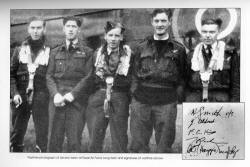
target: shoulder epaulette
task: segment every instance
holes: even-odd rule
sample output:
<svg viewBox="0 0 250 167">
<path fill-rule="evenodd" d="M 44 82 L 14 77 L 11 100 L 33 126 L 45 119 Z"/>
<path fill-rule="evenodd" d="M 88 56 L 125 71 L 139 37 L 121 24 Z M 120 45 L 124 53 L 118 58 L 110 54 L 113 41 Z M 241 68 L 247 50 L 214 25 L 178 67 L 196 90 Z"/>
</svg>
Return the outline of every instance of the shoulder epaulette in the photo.
<svg viewBox="0 0 250 167">
<path fill-rule="evenodd" d="M 51 45 L 51 50 L 54 49 L 55 49 L 63 45 L 63 42 L 53 45 Z"/>
<path fill-rule="evenodd" d="M 181 43 L 175 40 L 172 40 L 173 43 L 179 47 L 183 49 L 185 49 L 184 45 Z"/>
</svg>

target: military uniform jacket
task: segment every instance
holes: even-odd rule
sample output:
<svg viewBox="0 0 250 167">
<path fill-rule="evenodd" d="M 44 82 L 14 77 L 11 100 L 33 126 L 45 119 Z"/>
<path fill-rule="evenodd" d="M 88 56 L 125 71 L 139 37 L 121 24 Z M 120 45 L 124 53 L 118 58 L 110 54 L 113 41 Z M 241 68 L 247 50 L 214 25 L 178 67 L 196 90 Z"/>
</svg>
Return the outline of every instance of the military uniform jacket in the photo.
<svg viewBox="0 0 250 167">
<path fill-rule="evenodd" d="M 231 100 L 229 101 L 240 101 L 240 76 L 239 57 L 235 49 L 231 48 L 232 49 L 225 49 L 224 57 L 223 68 L 222 70 L 213 70 L 211 77 L 210 75 L 208 90 L 229 92 L 228 93 Z M 187 61 L 188 69 L 188 88 L 192 91 L 202 91 L 203 87 L 202 86 L 202 80 L 201 82 L 199 71 L 193 71 L 191 68 L 191 61 L 193 54 L 193 52 L 191 52 L 188 57 Z"/>
<path fill-rule="evenodd" d="M 119 62 L 117 64 L 114 72 L 110 72 L 110 71 L 104 68 L 93 67 L 95 68 L 93 76 L 94 74 L 94 80 L 95 84 L 94 86 L 94 90 L 96 90 L 99 88 L 106 88 L 106 84 L 105 79 L 108 75 L 114 77 L 114 81 L 112 89 L 115 90 L 123 92 L 128 92 L 130 91 L 131 79 L 131 71 L 132 59 L 133 55 L 131 50 L 129 46 L 127 45 L 122 45 L 124 46 L 120 47 L 118 52 L 116 51 L 119 58 Z M 109 56 L 107 52 L 107 48 L 102 46 L 101 48 L 97 49 L 97 50 L 94 54 L 94 61 L 95 63 L 98 56 L 96 55 L 103 54 L 104 56 L 104 60 L 107 67 L 105 68 L 109 68 L 110 64 L 107 63 L 109 58 Z M 102 73 L 101 75 L 99 74 Z"/>
<path fill-rule="evenodd" d="M 166 45 L 162 50 L 160 54 L 157 51 L 156 45 L 152 35 L 142 42 L 134 49 L 135 55 L 134 63 L 133 68 L 132 91 L 138 99 L 143 98 L 143 96 L 147 97 L 145 93 L 148 89 L 148 94 L 147 101 L 144 97 L 146 104 L 158 98 L 160 99 L 156 103 L 167 103 L 170 101 L 176 100 L 176 89 L 181 90 L 178 95 L 182 96 L 183 89 L 185 85 L 186 66 L 185 63 L 186 55 L 185 48 L 179 43 L 170 38 L 167 41 Z M 155 93 L 159 94 L 155 98 L 151 95 L 157 94 Z M 167 94 L 169 95 L 163 98 L 163 93 Z"/>
<path fill-rule="evenodd" d="M 29 47 L 28 41 L 27 40 L 23 42 L 21 46 L 16 48 L 14 51 L 12 58 L 11 56 L 10 75 L 10 85 L 11 95 L 12 99 L 17 94 L 21 95 L 23 101 L 27 101 L 26 90 L 28 85 L 29 79 L 29 74 L 27 64 L 28 64 L 27 59 L 27 55 L 21 53 L 21 49 L 22 50 Z M 48 90 L 46 84 L 46 74 L 48 58 L 49 55 L 42 57 L 42 63 L 39 63 L 37 68 L 36 69 L 34 79 L 34 92 L 43 92 L 48 93 Z M 46 49 L 47 50 L 49 51 L 49 47 L 45 46 L 44 46 L 38 51 L 38 55 L 43 52 L 44 53 Z M 33 58 L 32 54 L 35 54 L 31 52 L 30 53 Z"/>
<path fill-rule="evenodd" d="M 67 51 L 66 41 L 60 45 L 52 49 L 50 58 L 46 77 L 47 79 L 47 85 L 51 96 L 54 97 L 55 93 L 59 93 L 62 95 L 71 92 L 75 99 L 78 100 L 82 97 L 86 97 L 86 90 L 91 83 L 92 71 L 93 70 L 92 65 L 93 54 L 92 50 L 88 47 L 84 45 L 79 40 L 72 51 Z"/>
</svg>

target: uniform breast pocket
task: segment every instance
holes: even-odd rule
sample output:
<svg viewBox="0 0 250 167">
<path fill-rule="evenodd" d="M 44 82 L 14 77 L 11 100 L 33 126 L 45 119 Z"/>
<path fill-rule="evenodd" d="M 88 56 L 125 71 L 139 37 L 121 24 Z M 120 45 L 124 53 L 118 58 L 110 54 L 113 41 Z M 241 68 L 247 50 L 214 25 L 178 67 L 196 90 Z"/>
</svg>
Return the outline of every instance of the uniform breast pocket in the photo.
<svg viewBox="0 0 250 167">
<path fill-rule="evenodd" d="M 164 63 L 162 65 L 162 69 L 163 67 L 165 72 L 166 71 L 170 73 L 171 74 L 177 74 L 178 72 L 178 67 L 177 69 L 178 63 L 178 55 L 174 54 L 173 54 L 168 53 L 164 55 L 164 61 L 163 61 Z"/>
<path fill-rule="evenodd" d="M 142 59 L 141 62 L 141 71 L 144 73 L 149 73 L 151 70 L 151 72 L 156 70 L 156 64 L 155 66 L 153 58 L 149 57 L 146 57 Z"/>
<path fill-rule="evenodd" d="M 59 57 L 55 57 L 55 72 L 58 73 L 63 72 L 65 69 L 65 65 L 66 61 L 65 58 Z"/>
<path fill-rule="evenodd" d="M 73 58 L 74 56 L 74 70 L 79 72 L 83 72 L 84 70 L 84 68 L 86 60 L 86 55 L 83 53 L 82 52 L 74 54 Z"/>
<path fill-rule="evenodd" d="M 17 72 L 17 75 L 18 81 L 27 81 L 29 79 L 29 75 L 28 72 Z"/>
<path fill-rule="evenodd" d="M 17 72 L 17 77 L 19 81 L 27 81 L 29 76 L 27 66 L 27 64 L 20 64 Z"/>
</svg>

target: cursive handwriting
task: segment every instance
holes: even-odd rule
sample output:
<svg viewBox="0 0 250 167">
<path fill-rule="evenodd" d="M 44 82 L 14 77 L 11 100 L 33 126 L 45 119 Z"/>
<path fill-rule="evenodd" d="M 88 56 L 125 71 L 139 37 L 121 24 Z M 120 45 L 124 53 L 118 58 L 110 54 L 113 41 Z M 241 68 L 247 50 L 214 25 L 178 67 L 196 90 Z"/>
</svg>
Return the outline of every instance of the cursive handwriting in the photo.
<svg viewBox="0 0 250 167">
<path fill-rule="evenodd" d="M 229 145 L 227 149 L 228 150 L 219 150 L 219 153 L 222 154 L 226 154 L 226 159 L 228 159 L 230 155 L 233 155 L 232 158 L 235 158 L 236 154 L 236 153 L 240 151 L 241 150 L 236 148 L 238 147 L 234 145 L 231 149 Z"/>
<path fill-rule="evenodd" d="M 223 110 L 223 106 L 222 105 L 219 109 L 215 109 L 215 111 L 211 111 L 213 112 L 207 110 L 205 107 L 206 106 L 202 106 L 199 108 L 194 108 L 191 113 L 191 115 L 195 116 L 196 115 L 200 115 L 200 116 L 202 115 L 207 116 L 205 115 L 210 116 L 208 115 L 213 116 L 219 117 L 220 115 L 221 117 L 221 111 Z"/>
<path fill-rule="evenodd" d="M 196 108 L 192 109 L 191 113 L 192 114 L 190 115 L 195 117 L 191 119 L 188 127 L 189 128 L 195 124 L 195 123 L 200 124 L 211 124 L 215 123 L 215 118 L 217 117 L 221 117 L 221 111 L 223 110 L 223 106 L 222 106 L 218 109 L 215 110 L 211 112 L 206 109 L 205 106 L 201 106 L 200 108 Z"/>
<path fill-rule="evenodd" d="M 190 139 L 191 143 L 188 145 L 187 152 L 187 153 L 198 154 L 204 154 L 207 156 L 211 156 L 215 154 L 225 154 L 227 160 L 231 155 L 234 159 L 236 155 L 239 150 L 236 145 L 231 148 L 229 145 L 226 150 L 223 150 L 223 146 L 229 144 L 226 142 L 217 142 L 216 143 L 215 138 L 207 139 L 204 137 L 198 138 L 200 137 L 193 137 L 185 140 L 189 141 Z"/>
</svg>

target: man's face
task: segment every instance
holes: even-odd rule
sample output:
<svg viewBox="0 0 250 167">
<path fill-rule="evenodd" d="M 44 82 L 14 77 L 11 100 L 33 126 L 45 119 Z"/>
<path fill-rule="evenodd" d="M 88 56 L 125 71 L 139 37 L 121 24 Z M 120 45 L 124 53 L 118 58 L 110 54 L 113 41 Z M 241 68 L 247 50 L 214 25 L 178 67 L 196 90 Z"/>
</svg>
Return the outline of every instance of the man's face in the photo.
<svg viewBox="0 0 250 167">
<path fill-rule="evenodd" d="M 66 39 L 71 41 L 77 38 L 77 36 L 80 31 L 80 30 L 76 22 L 77 21 L 71 20 L 70 20 L 66 22 L 63 28 L 64 34 L 65 32 Z"/>
<path fill-rule="evenodd" d="M 121 33 L 121 28 L 115 28 L 111 30 L 105 34 L 105 39 L 109 48 L 111 49 L 115 49 L 118 48 L 120 43 L 123 39 L 123 35 Z"/>
<path fill-rule="evenodd" d="M 214 24 L 206 24 L 202 26 L 201 29 L 201 39 L 203 42 L 204 43 L 207 45 L 212 45 L 217 39 L 217 37 L 219 33 L 218 25 Z"/>
<path fill-rule="evenodd" d="M 154 29 L 154 34 L 161 36 L 167 34 L 167 31 L 169 27 L 171 24 L 170 20 L 169 20 L 167 15 L 165 14 L 167 13 L 158 13 L 154 18 L 153 16 L 152 21 L 151 23 Z"/>
<path fill-rule="evenodd" d="M 45 28 L 43 24 L 43 21 L 38 20 L 34 20 L 36 21 L 32 21 L 29 25 L 28 28 L 28 32 L 30 35 L 33 41 L 34 40 L 38 40 L 43 36 L 45 32 Z"/>
</svg>

